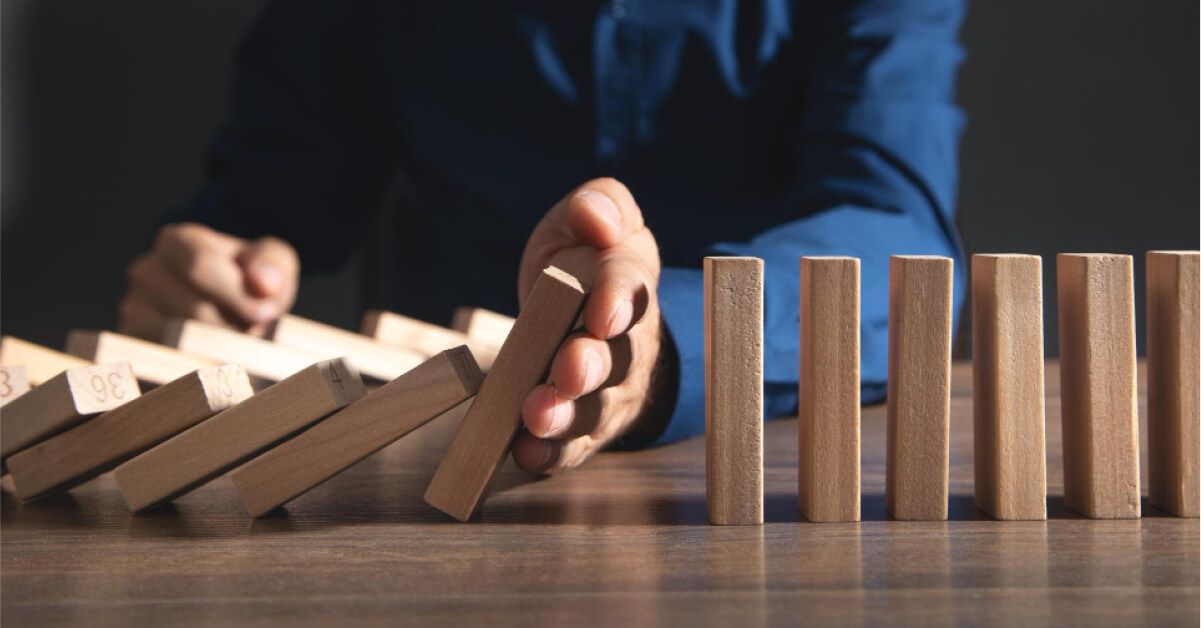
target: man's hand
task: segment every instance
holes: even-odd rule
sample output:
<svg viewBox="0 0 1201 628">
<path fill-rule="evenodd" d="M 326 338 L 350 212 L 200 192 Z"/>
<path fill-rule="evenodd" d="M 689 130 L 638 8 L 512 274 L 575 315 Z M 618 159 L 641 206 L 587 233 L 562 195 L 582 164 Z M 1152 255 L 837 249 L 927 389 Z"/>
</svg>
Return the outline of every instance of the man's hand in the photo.
<svg viewBox="0 0 1201 628">
<path fill-rule="evenodd" d="M 269 236 L 250 242 L 195 224 L 172 224 L 161 229 L 151 250 L 128 267 L 128 290 L 120 306 L 119 327 L 123 333 L 156 339 L 166 318 L 185 317 L 263 335 L 273 321 L 290 309 L 296 296 L 300 264 L 295 250 L 284 241 Z"/>
<path fill-rule="evenodd" d="M 524 252 L 519 275 L 519 294 L 524 299 L 541 269 L 552 264 L 572 273 L 592 288 L 582 314 L 584 330 L 563 341 L 552 363 L 549 384 L 538 385 L 525 399 L 522 412 L 525 428 L 514 442 L 513 453 L 517 465 L 528 472 L 552 473 L 575 467 L 637 423 L 664 419 L 653 415 L 660 379 L 655 375 L 661 347 L 661 322 L 656 293 L 661 264 L 655 239 L 643 222 L 641 211 L 627 188 L 615 179 L 599 179 L 583 184 L 551 208 L 532 233 Z"/>
</svg>

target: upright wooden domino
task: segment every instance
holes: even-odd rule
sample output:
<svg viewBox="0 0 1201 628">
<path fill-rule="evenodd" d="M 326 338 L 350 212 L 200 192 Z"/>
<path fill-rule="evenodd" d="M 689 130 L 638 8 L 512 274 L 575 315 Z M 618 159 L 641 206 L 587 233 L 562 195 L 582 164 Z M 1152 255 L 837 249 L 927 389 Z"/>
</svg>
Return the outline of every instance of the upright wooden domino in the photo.
<svg viewBox="0 0 1201 628">
<path fill-rule="evenodd" d="M 946 520 L 948 511 L 950 370 L 951 365 L 953 262 L 950 258 L 935 256 L 893 256 L 890 261 L 886 479 L 886 507 L 897 520 Z"/>
<path fill-rule="evenodd" d="M 68 353 L 96 363 L 129 362 L 137 379 L 155 385 L 166 384 L 195 371 L 219 365 L 215 360 L 193 355 L 162 345 L 108 331 L 74 330 L 68 334 L 66 349 Z"/>
<path fill-rule="evenodd" d="M 1087 517 L 1104 519 L 1140 517 L 1140 500 L 1135 337 L 1132 256 L 1126 255 L 1098 254 L 1059 254 L 1057 259 L 1064 480 L 1065 503 Z"/>
<path fill-rule="evenodd" d="M 800 288 L 799 443 L 799 498 L 801 515 L 812 522 L 852 522 L 860 520 L 860 260 L 852 257 L 802 257 L 800 265 Z"/>
<path fill-rule="evenodd" d="M 1197 517 L 1201 514 L 1198 452 L 1201 447 L 1198 382 L 1201 377 L 1201 359 L 1198 348 L 1201 343 L 1201 318 L 1199 314 L 1199 260 L 1201 256 L 1197 251 L 1151 251 L 1146 254 L 1148 417 L 1148 481 L 1151 504 L 1181 517 Z"/>
<path fill-rule="evenodd" d="M 140 511 L 182 495 L 206 483 L 335 411 L 364 396 L 365 390 L 358 374 L 340 360 L 320 361 L 292 375 L 239 404 L 221 412 L 122 464 L 114 470 L 114 475 L 130 510 Z"/>
<path fill-rule="evenodd" d="M 286 503 L 456 406 L 476 393 L 484 376 L 465 345 L 440 353 L 412 370 L 235 470 L 230 476 L 249 513 L 257 518 Z"/>
<path fill-rule="evenodd" d="M 23 366 L 26 370 L 28 384 L 32 386 L 40 385 L 68 369 L 90 366 L 91 362 L 11 336 L 2 336 L 0 340 L 0 366 Z"/>
<path fill-rule="evenodd" d="M 324 359 L 329 359 L 344 356 L 352 367 L 368 377 L 384 381 L 390 381 L 422 363 L 426 355 L 411 350 L 381 344 L 369 337 L 332 326 L 292 315 L 284 315 L 277 322 L 272 333 L 273 340 L 278 344 L 295 348 Z"/>
<path fill-rule="evenodd" d="M 13 455 L 7 462 L 17 496 L 23 500 L 30 500 L 79 485 L 109 470 L 125 460 L 219 412 L 231 407 L 253 395 L 250 380 L 240 364 L 200 369 L 150 391 L 131 401 Z"/>
<path fill-rule="evenodd" d="M 68 369 L 5 405 L 0 415 L 0 455 L 5 459 L 17 452 L 85 420 L 90 416 L 115 408 L 138 397 L 140 390 L 128 362 Z"/>
<path fill-rule="evenodd" d="M 4 405 L 27 392 L 30 388 L 26 369 L 22 366 L 0 366 L 0 408 Z"/>
<path fill-rule="evenodd" d="M 588 293 L 576 278 L 552 266 L 543 270 L 528 296 L 524 307 L 456 433 L 424 496 L 427 503 L 461 521 L 467 521 L 479 508 L 492 478 L 506 457 L 521 422 L 521 406 L 526 394 L 545 379 L 555 352 L 573 327 Z"/>
<path fill-rule="evenodd" d="M 1032 255 L 972 255 L 973 390 L 975 497 L 976 506 L 996 519 L 1011 520 L 1040 520 L 1046 518 L 1046 491 L 1044 381 L 1041 257 Z"/>
<path fill-rule="evenodd" d="M 456 309 L 453 316 L 451 328 L 465 334 L 474 340 L 497 347 L 502 345 L 515 324 L 514 318 L 482 308 L 464 306 Z"/>
<path fill-rule="evenodd" d="M 471 337 L 464 333 L 384 310 L 368 310 L 364 315 L 361 326 L 362 333 L 382 343 L 392 346 L 409 349 L 430 357 L 442 351 L 466 344 L 472 352 L 479 366 L 485 370 L 490 368 L 500 345 L 481 341 Z"/>
<path fill-rule="evenodd" d="M 749 257 L 705 257 L 703 277 L 706 432 L 706 490 L 709 521 L 717 525 L 757 525 L 763 523 L 764 498 L 763 463 L 763 260 Z"/>
<path fill-rule="evenodd" d="M 242 364 L 250 375 L 273 382 L 278 382 L 306 368 L 322 358 L 313 352 L 285 346 L 233 330 L 189 319 L 173 319 L 165 324 L 162 335 L 162 343 L 184 352 L 224 363 Z"/>
</svg>

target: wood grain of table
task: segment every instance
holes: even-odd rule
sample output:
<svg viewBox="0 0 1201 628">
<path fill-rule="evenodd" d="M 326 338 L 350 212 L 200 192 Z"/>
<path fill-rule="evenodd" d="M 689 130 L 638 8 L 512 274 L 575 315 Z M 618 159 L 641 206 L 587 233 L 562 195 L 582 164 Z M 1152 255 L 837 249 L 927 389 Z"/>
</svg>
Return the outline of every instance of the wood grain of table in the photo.
<svg viewBox="0 0 1201 628">
<path fill-rule="evenodd" d="M 1091 522 L 1063 507 L 1058 397 L 1048 398 L 1048 522 L 996 522 L 973 509 L 972 496 L 970 371 L 957 364 L 952 405 L 950 522 L 889 522 L 884 511 L 884 407 L 872 406 L 863 411 L 863 522 L 855 524 L 799 523 L 796 489 L 796 420 L 773 420 L 766 426 L 766 526 L 721 528 L 706 524 L 703 438 L 640 452 L 604 453 L 573 473 L 532 482 L 508 463 L 478 521 L 460 525 L 423 503 L 421 496 L 461 414 L 460 407 L 263 519 L 248 518 L 225 477 L 165 507 L 140 515 L 130 515 L 109 475 L 52 500 L 19 505 L 6 478 L 0 512 L 0 621 L 10 626 L 250 623 L 287 626 L 351 623 L 432 625 L 436 624 L 809 625 L 995 625 L 999 624 L 1198 625 L 1199 612 L 1198 520 L 1168 517 L 1144 502 L 1144 519 Z"/>
</svg>

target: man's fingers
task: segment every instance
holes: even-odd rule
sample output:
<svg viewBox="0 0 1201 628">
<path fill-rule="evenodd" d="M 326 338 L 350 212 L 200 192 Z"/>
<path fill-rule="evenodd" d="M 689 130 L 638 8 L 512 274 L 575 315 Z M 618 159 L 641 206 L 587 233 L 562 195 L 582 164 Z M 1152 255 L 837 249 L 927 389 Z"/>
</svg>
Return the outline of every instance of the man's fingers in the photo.
<svg viewBox="0 0 1201 628">
<path fill-rule="evenodd" d="M 518 435 L 512 448 L 514 459 L 519 468 L 529 473 L 538 474 L 552 474 L 575 467 L 582 463 L 598 448 L 598 444 L 589 435 L 565 440 L 542 439 L 522 430 Z"/>
<path fill-rule="evenodd" d="M 128 271 L 129 293 L 129 307 L 144 310 L 152 307 L 162 318 L 177 317 L 185 317 L 212 324 L 227 325 L 231 323 L 216 304 L 192 289 L 156 259 L 144 256 L 131 264 Z"/>
<path fill-rule="evenodd" d="M 527 430 L 539 438 L 555 438 L 567 432 L 574 419 L 574 401 L 558 394 L 553 385 L 543 384 L 536 387 L 527 395 L 522 408 L 522 418 Z"/>
<path fill-rule="evenodd" d="M 267 322 L 276 318 L 284 312 L 281 305 L 271 300 L 254 297 L 246 293 L 244 273 L 235 258 L 244 246 L 244 242 L 199 225 L 185 224 L 163 227 L 154 251 L 172 272 L 199 293 L 216 303 L 221 310 L 244 326 Z"/>
<path fill-rule="evenodd" d="M 606 342 L 585 334 L 576 334 L 564 341 L 557 352 L 551 367 L 551 380 L 558 395 L 570 399 L 575 399 L 596 390 L 608 379 L 612 364 L 609 347 Z"/>
<path fill-rule="evenodd" d="M 642 230 L 644 226 L 642 213 L 629 190 L 621 182 L 611 178 L 600 178 L 583 184 L 569 195 L 563 210 L 568 228 L 578 243 L 601 249 L 607 249 L 620 243 L 632 234 Z"/>
<path fill-rule="evenodd" d="M 120 304 L 118 315 L 118 331 L 123 334 L 158 342 L 162 340 L 161 336 L 166 320 L 162 313 L 153 305 L 138 295 L 127 295 Z"/>
<path fill-rule="evenodd" d="M 653 281 L 644 265 L 626 255 L 617 254 L 603 261 L 598 271 L 590 294 L 582 315 L 583 323 L 588 332 L 599 338 L 612 338 L 625 333 L 644 316 L 649 306 L 650 288 L 647 283 Z"/>
<path fill-rule="evenodd" d="M 299 274 L 299 259 L 294 249 L 284 241 L 274 237 L 263 237 L 249 244 L 236 257 L 244 272 L 246 290 L 253 296 L 272 300 L 286 310 L 290 307 L 295 297 L 296 281 Z"/>
</svg>

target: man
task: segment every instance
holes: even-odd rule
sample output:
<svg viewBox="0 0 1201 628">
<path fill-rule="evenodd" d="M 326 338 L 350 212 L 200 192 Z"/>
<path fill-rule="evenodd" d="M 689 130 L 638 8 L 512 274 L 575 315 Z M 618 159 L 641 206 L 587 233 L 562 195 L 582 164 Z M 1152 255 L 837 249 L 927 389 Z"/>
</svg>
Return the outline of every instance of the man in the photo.
<svg viewBox="0 0 1201 628">
<path fill-rule="evenodd" d="M 954 76 L 962 55 L 956 38 L 964 7 L 957 0 L 832 2 L 615 0 L 599 4 L 553 2 L 534 5 L 297 0 L 276 2 L 265 11 L 238 52 L 229 118 L 212 143 L 207 182 L 194 200 L 170 215 L 151 250 L 131 265 L 120 325 L 131 333 L 155 329 L 166 316 L 186 316 L 261 333 L 294 302 L 300 270 L 338 267 L 370 230 L 382 197 L 398 168 L 413 190 L 396 233 L 404 301 L 387 306 L 424 318 L 445 321 L 454 305 L 467 303 L 513 312 L 539 270 L 550 262 L 586 275 L 594 287 L 583 314 L 584 330 L 564 341 L 553 362 L 550 382 L 526 398 L 514 458 L 527 471 L 551 473 L 576 466 L 610 442 L 637 447 L 703 432 L 702 259 L 705 255 L 752 255 L 766 260 L 765 389 L 769 417 L 796 412 L 798 260 L 802 255 L 849 255 L 862 258 L 862 399 L 876 402 L 885 394 L 888 255 L 902 253 L 944 254 L 962 260 L 953 225 L 957 143 L 963 119 L 953 103 Z"/>
</svg>

